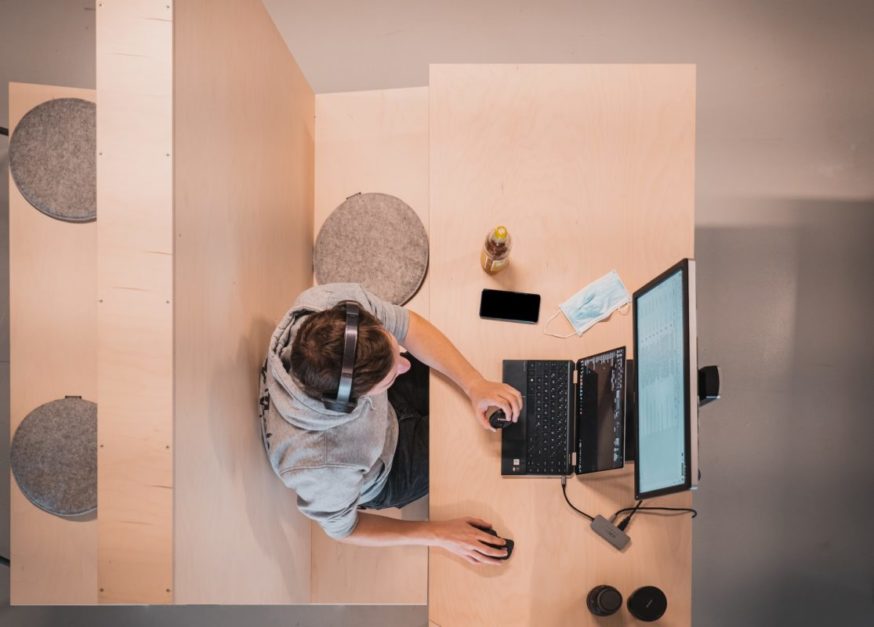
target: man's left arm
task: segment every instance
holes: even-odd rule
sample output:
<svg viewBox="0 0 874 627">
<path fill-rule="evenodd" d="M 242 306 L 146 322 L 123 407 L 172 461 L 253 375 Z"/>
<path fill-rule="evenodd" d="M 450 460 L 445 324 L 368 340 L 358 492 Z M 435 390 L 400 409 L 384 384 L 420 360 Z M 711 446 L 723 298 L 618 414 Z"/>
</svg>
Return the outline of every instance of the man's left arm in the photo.
<svg viewBox="0 0 874 627">
<path fill-rule="evenodd" d="M 409 325 L 406 337 L 402 343 L 417 359 L 447 376 L 463 390 L 470 400 L 475 412 L 477 419 L 484 428 L 495 431 L 489 424 L 486 412 L 491 405 L 503 410 L 508 418 L 515 422 L 519 415 L 522 405 L 522 396 L 515 388 L 503 383 L 486 380 L 465 358 L 444 334 L 427 320 L 409 310 Z"/>
</svg>

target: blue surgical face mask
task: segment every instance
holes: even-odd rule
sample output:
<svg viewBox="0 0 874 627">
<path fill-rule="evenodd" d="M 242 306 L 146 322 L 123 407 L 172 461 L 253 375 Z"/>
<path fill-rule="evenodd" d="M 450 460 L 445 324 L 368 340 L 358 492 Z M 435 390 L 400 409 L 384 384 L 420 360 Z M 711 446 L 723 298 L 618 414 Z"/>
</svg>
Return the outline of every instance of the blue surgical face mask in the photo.
<svg viewBox="0 0 874 627">
<path fill-rule="evenodd" d="M 631 297 L 615 269 L 585 287 L 560 305 L 560 310 L 565 316 L 576 331 L 563 336 L 544 331 L 548 335 L 565 338 L 575 334 L 580 335 L 597 323 L 607 318 L 617 309 L 630 303 Z M 547 327 L 550 321 L 560 312 L 556 312 L 547 322 Z"/>
</svg>

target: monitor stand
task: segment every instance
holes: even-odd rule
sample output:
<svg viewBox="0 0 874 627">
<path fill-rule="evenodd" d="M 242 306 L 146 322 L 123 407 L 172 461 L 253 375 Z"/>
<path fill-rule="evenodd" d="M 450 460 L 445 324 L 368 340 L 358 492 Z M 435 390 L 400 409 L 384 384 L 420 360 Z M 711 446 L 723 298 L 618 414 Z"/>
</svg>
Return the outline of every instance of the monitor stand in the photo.
<svg viewBox="0 0 874 627">
<path fill-rule="evenodd" d="M 718 366 L 713 365 L 700 368 L 698 372 L 698 385 L 699 407 L 700 407 L 720 398 L 720 371 Z"/>
</svg>

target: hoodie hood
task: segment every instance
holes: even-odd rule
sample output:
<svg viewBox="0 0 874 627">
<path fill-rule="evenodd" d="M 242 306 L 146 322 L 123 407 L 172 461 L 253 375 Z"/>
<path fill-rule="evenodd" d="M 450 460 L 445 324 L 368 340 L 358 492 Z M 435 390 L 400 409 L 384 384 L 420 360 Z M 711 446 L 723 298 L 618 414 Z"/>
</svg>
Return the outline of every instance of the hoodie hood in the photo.
<svg viewBox="0 0 874 627">
<path fill-rule="evenodd" d="M 373 400 L 368 396 L 363 396 L 354 410 L 348 414 L 327 409 L 320 400 L 309 397 L 299 386 L 289 371 L 291 348 L 298 327 L 305 315 L 315 311 L 304 307 L 297 307 L 289 311 L 277 327 L 270 341 L 266 362 L 266 381 L 270 399 L 279 415 L 286 421 L 296 427 L 310 431 L 324 431 L 352 421 L 361 416 L 364 411 L 373 407 Z"/>
</svg>

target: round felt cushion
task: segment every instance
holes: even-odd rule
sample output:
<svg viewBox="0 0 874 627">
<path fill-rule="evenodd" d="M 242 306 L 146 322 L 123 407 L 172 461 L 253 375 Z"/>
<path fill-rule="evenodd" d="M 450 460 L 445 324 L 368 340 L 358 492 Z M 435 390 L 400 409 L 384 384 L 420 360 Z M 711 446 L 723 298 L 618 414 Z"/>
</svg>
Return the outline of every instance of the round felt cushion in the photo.
<svg viewBox="0 0 874 627">
<path fill-rule="evenodd" d="M 97 509 L 97 404 L 77 397 L 68 397 L 43 404 L 28 414 L 18 427 L 12 441 L 10 454 L 12 472 L 23 494 L 36 506 L 57 516 L 79 516 Z"/>
<path fill-rule="evenodd" d="M 39 211 L 53 218 L 73 222 L 84 222 L 96 219 L 96 108 L 94 103 L 75 98 L 61 98 L 47 101 L 31 109 L 19 122 L 11 136 L 9 147 L 9 160 L 12 177 L 24 198 Z"/>
<path fill-rule="evenodd" d="M 380 193 L 368 193 L 351 196 L 331 213 L 319 232 L 314 251 L 314 271 L 318 283 L 351 282 L 359 283 L 378 296 L 395 304 L 404 304 L 414 296 L 423 282 L 428 266 L 428 238 L 424 226 L 415 211 L 397 197 Z"/>
</svg>

